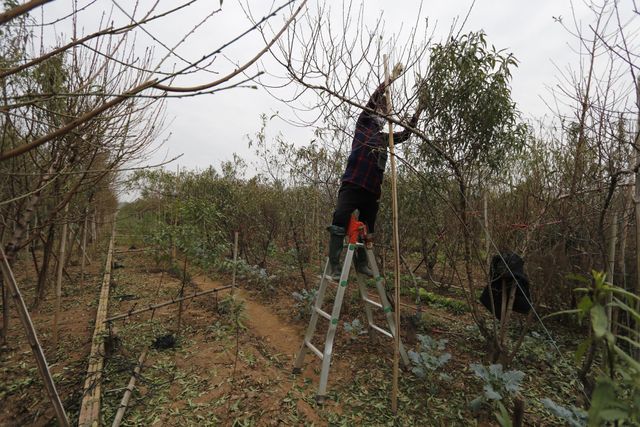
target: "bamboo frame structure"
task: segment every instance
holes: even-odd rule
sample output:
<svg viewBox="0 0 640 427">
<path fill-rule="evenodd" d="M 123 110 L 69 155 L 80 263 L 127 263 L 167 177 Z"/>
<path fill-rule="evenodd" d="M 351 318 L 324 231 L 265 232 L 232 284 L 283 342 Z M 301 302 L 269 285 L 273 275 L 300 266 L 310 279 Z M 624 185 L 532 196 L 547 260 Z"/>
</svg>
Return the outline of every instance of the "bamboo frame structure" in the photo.
<svg viewBox="0 0 640 427">
<path fill-rule="evenodd" d="M 105 319 L 104 322 L 111 322 L 115 321 L 148 311 L 154 310 L 165 306 L 181 302 L 186 300 L 213 293 L 232 288 L 231 284 L 222 287 L 208 290 L 182 297 L 173 299 L 160 303 L 136 310 L 121 314 Z"/>
</svg>

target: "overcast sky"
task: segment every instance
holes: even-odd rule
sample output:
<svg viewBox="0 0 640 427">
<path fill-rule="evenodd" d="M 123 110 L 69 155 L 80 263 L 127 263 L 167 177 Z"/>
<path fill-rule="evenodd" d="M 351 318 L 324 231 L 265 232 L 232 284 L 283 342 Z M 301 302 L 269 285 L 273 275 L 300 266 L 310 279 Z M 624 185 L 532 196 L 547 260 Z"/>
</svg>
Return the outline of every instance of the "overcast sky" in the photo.
<svg viewBox="0 0 640 427">
<path fill-rule="evenodd" d="M 567 0 L 522 1 L 518 0 L 477 0 L 465 26 L 465 32 L 481 30 L 486 32 L 489 43 L 512 52 L 520 63 L 513 75 L 513 97 L 526 117 L 538 117 L 550 113 L 541 97 L 549 98 L 546 87 L 557 83 L 558 72 L 554 64 L 562 68 L 579 60 L 571 47 L 577 43 L 556 20 L 559 16 L 568 26 L 573 24 L 571 3 Z M 163 148 L 153 155 L 151 163 L 183 153 L 179 163 L 181 167 L 204 168 L 230 159 L 235 151 L 244 157 L 252 157 L 245 135 L 255 133 L 260 127 L 260 113 L 272 114 L 277 111 L 286 117 L 290 108 L 271 97 L 265 90 L 237 89 L 220 93 L 193 98 L 170 100 L 167 105 L 167 133 L 171 134 Z M 251 26 L 237 0 L 225 0 L 221 11 L 199 28 L 177 52 L 185 58 L 196 59 Z M 170 47 L 220 4 L 218 0 L 201 0 L 193 5 L 168 19 L 144 27 L 155 37 Z M 387 34 L 403 28 L 405 32 L 415 23 L 420 5 L 418 1 L 404 1 L 366 0 L 365 18 L 373 22 L 383 12 Z M 427 1 L 422 3 L 422 14 L 432 25 L 437 24 L 436 41 L 447 36 L 453 18 L 465 15 L 472 1 Z M 233 69 L 232 60 L 241 63 L 251 57 L 264 46 L 264 41 L 255 32 L 225 51 L 225 56 L 217 59 L 212 69 L 222 72 Z M 80 15 L 79 24 L 83 33 L 94 32 L 100 15 L 114 7 L 114 0 L 99 0 Z M 269 126 L 269 135 L 281 132 L 286 140 L 304 144 L 312 138 L 311 129 L 297 128 L 275 119 Z M 44 7 L 33 17 L 50 21 L 67 13 L 70 2 L 57 0 Z M 138 47 L 154 46 L 156 57 L 163 57 L 166 51 L 147 34 L 139 31 L 136 35 Z M 581 1 L 575 1 L 575 16 L 586 24 L 592 20 L 592 14 Z M 251 1 L 253 15 L 260 18 L 272 5 L 271 1 Z M 179 82 L 188 84 L 208 82 L 216 76 L 198 72 Z M 63 22 L 56 26 L 58 37 L 68 41 L 68 23 Z M 117 23 L 124 23 L 125 15 L 115 8 L 113 16 Z M 288 11 L 271 21 L 274 28 L 281 25 Z M 124 9 L 131 10 L 132 0 L 116 0 Z M 178 2 L 160 2 L 159 11 L 175 6 Z M 174 58 L 166 63 L 165 70 L 181 63 Z M 141 0 L 142 10 L 154 2 Z M 52 38 L 44 42 L 54 45 Z M 89 2 L 80 0 L 80 6 Z M 272 63 L 266 58 L 267 67 Z"/>
</svg>

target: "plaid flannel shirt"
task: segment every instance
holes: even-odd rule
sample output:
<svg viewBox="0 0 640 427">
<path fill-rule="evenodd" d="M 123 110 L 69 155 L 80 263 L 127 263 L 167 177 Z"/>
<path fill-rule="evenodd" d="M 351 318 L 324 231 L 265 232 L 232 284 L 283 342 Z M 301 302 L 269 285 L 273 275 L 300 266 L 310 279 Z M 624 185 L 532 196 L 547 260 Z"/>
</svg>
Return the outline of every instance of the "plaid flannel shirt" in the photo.
<svg viewBox="0 0 640 427">
<path fill-rule="evenodd" d="M 381 132 L 382 127 L 376 123 L 373 115 L 365 110 L 360 115 L 357 122 L 350 155 L 349 155 L 345 172 L 342 178 L 342 182 L 348 182 L 359 186 L 379 197 L 381 193 L 381 184 L 387 159 L 388 133 Z M 381 84 L 372 95 L 366 107 L 374 110 L 382 104 L 385 85 Z M 394 133 L 394 143 L 400 143 L 406 141 L 410 136 L 408 129 L 401 132 Z M 417 122 L 417 115 L 413 116 Z M 415 126 L 413 118 L 411 124 Z"/>
</svg>

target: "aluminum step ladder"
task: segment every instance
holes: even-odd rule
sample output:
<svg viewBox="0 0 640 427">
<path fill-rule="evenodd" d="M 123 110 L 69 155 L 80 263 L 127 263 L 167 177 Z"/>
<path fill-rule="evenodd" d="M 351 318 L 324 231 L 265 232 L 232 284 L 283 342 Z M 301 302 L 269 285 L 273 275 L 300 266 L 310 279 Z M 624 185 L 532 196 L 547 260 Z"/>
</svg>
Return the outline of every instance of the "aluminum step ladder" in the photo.
<svg viewBox="0 0 640 427">
<path fill-rule="evenodd" d="M 375 284 L 380 302 L 370 299 L 365 281 L 358 273 L 358 282 L 361 299 L 364 303 L 368 329 L 378 332 L 389 338 L 394 339 L 396 331 L 393 309 L 386 295 L 384 284 L 384 278 L 380 275 L 371 246 L 364 243 L 366 236 L 366 225 L 352 217 L 349 224 L 347 233 L 348 244 L 339 282 L 332 281 L 329 260 L 326 261 L 323 273 L 320 277 L 320 284 L 314 303 L 309 324 L 302 344 L 296 358 L 293 373 L 300 373 L 308 349 L 322 360 L 322 366 L 320 376 L 320 382 L 316 399 L 317 403 L 323 403 L 326 397 L 329 372 L 334 341 L 339 321 L 339 317 L 356 249 L 361 248 L 365 249 L 369 265 L 374 274 Z M 320 317 L 329 322 L 324 347 L 322 351 L 312 343 L 317 326 L 317 322 Z M 329 313 L 323 309 L 323 305 L 328 284 L 338 285 L 332 311 Z M 384 312 L 389 329 L 387 330 L 374 323 L 372 306 Z M 405 366 L 409 366 L 409 358 L 400 339 L 400 355 Z"/>
</svg>

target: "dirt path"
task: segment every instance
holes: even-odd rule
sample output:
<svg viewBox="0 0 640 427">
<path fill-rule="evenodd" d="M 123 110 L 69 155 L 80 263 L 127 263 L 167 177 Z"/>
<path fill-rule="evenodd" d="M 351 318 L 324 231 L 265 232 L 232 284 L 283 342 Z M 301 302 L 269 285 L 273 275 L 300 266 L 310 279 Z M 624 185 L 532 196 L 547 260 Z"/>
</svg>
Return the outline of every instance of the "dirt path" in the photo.
<svg viewBox="0 0 640 427">
<path fill-rule="evenodd" d="M 302 339 L 303 331 L 284 322 L 266 306 L 260 303 L 255 301 L 249 293 L 243 289 L 237 288 L 236 293 L 245 303 L 246 324 L 250 330 L 264 339 L 265 343 L 274 348 L 280 353 L 288 358 L 286 360 L 292 363 Z M 214 281 L 201 275 L 194 277 L 193 281 L 202 291 L 207 290 L 222 286 L 220 282 Z"/>
<path fill-rule="evenodd" d="M 303 378 L 308 378 L 317 383 L 318 377 L 314 370 L 314 364 L 307 363 L 301 376 L 291 377 L 287 374 L 291 372 L 294 359 L 302 339 L 304 330 L 288 324 L 284 321 L 267 306 L 254 300 L 251 294 L 242 288 L 235 288 L 236 295 L 245 302 L 245 318 L 244 322 L 250 334 L 257 338 L 257 346 L 269 349 L 268 352 L 278 360 L 277 366 L 262 366 L 264 379 L 276 378 L 276 383 L 271 386 L 280 391 L 275 394 L 281 397 L 272 401 L 268 409 L 277 413 L 281 412 L 282 396 L 299 395 L 296 389 L 306 382 Z M 305 424 L 318 425 L 326 425 L 326 421 L 322 420 L 311 406 L 302 399 L 297 399 L 296 408 Z M 193 277 L 193 283 L 203 291 L 223 286 L 220 282 L 208 278 L 202 275 Z M 334 411 L 340 411 L 339 406 L 335 403 L 331 405 Z M 270 424 L 264 420 L 263 425 Z"/>
</svg>

